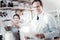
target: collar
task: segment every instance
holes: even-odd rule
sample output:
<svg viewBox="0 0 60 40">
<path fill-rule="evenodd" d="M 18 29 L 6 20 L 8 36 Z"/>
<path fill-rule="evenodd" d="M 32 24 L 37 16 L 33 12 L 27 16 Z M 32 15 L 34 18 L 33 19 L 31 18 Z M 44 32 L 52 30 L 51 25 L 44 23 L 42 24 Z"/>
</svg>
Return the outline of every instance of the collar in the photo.
<svg viewBox="0 0 60 40">
<path fill-rule="evenodd" d="M 44 15 L 44 11 L 43 11 L 37 16 L 40 17 L 43 15 Z"/>
</svg>

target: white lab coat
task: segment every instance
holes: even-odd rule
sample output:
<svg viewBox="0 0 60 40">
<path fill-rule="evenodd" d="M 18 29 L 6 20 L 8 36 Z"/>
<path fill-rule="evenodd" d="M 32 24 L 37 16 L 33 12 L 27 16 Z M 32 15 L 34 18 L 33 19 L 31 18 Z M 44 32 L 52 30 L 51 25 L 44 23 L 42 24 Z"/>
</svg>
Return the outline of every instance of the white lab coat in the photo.
<svg viewBox="0 0 60 40">
<path fill-rule="evenodd" d="M 20 26 L 19 26 L 19 29 L 16 28 L 15 25 L 11 26 L 11 30 L 10 31 L 6 31 L 6 33 L 5 33 L 5 39 L 4 40 L 16 40 L 16 38 L 15 37 L 16 35 L 14 33 L 17 33 L 18 31 L 19 30 L 20 33 L 20 30 L 19 29 L 20 29 Z M 20 24 L 19 24 L 20 25 Z"/>
<path fill-rule="evenodd" d="M 28 40 L 53 40 L 53 38 L 57 36 L 59 34 L 56 23 L 55 19 L 49 14 L 48 14 L 44 12 L 42 12 L 39 16 L 39 20 L 37 20 L 37 16 L 35 16 L 31 22 L 30 26 L 29 24 L 29 29 L 28 27 L 26 28 L 21 28 L 23 29 L 27 29 L 25 30 L 24 31 L 23 35 L 26 36 L 24 33 L 29 33 L 27 34 L 30 38 L 31 37 L 33 38 Z M 46 36 L 45 37 L 44 39 L 40 39 L 34 36 L 35 34 L 39 34 L 42 33 Z M 24 38 L 23 36 L 23 40 L 26 40 Z M 22 31 L 22 30 L 21 29 L 21 31 Z M 28 30 L 28 31 L 27 32 L 27 30 Z"/>
<path fill-rule="evenodd" d="M 43 33 L 45 35 L 45 39 L 43 40 L 52 40 L 52 38 L 56 37 L 59 33 L 57 27 L 55 19 L 49 14 L 48 14 L 44 12 L 42 12 L 39 16 L 39 20 L 35 20 L 38 18 L 36 17 L 34 17 L 31 23 L 31 31 L 35 32 L 36 34 Z"/>
<path fill-rule="evenodd" d="M 6 32 L 5 36 L 5 40 L 15 40 L 12 32 L 11 31 L 7 31 L 9 32 Z"/>
</svg>

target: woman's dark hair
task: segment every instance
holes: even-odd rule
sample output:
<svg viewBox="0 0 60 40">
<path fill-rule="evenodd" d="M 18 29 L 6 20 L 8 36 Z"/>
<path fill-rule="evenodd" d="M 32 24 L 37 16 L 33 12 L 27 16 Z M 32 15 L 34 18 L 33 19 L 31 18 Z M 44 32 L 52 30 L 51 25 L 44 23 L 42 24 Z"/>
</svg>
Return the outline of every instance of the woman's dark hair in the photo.
<svg viewBox="0 0 60 40">
<path fill-rule="evenodd" d="M 20 18 L 21 17 L 17 14 L 14 14 L 13 17 L 14 19 L 14 16 L 18 16 L 19 20 Z"/>
<path fill-rule="evenodd" d="M 42 7 L 43 5 L 41 0 L 33 0 L 32 5 L 33 3 L 38 1 Z"/>
</svg>

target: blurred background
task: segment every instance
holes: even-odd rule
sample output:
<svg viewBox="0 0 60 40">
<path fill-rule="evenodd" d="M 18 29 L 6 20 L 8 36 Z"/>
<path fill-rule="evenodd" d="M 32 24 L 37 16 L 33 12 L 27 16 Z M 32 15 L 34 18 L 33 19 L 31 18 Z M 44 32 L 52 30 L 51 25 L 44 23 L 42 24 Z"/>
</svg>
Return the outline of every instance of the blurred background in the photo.
<svg viewBox="0 0 60 40">
<path fill-rule="evenodd" d="M 12 19 L 13 15 L 15 14 L 18 9 L 21 17 L 20 23 L 21 21 L 22 26 L 28 25 L 31 20 L 33 19 L 34 15 L 32 9 L 32 4 L 30 3 L 34 0 L 0 0 L 0 34 L 3 35 L 4 35 L 4 32 L 2 27 L 4 27 L 4 25 L 8 25 L 6 24 L 11 25 L 9 24 Z M 43 6 L 44 11 L 49 12 L 47 13 L 52 14 L 55 18 L 57 22 L 57 24 L 58 26 L 56 27 L 60 28 L 60 0 L 42 0 Z M 4 40 L 4 38 L 2 39 Z"/>
</svg>

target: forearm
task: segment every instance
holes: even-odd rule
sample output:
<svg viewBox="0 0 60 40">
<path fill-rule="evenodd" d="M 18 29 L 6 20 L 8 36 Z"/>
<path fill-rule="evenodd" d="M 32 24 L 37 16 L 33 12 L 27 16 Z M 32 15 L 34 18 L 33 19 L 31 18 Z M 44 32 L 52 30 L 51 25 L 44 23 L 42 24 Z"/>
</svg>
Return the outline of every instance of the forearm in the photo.
<svg viewBox="0 0 60 40">
<path fill-rule="evenodd" d="M 46 39 L 47 38 L 52 38 L 56 37 L 59 33 L 58 30 L 55 30 L 55 31 L 44 33 Z"/>
</svg>

